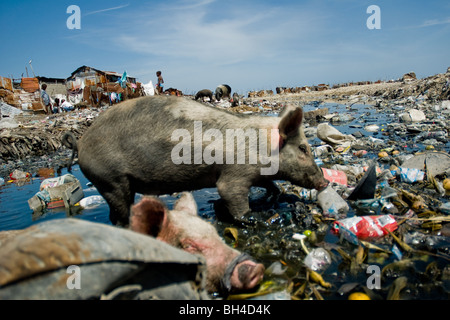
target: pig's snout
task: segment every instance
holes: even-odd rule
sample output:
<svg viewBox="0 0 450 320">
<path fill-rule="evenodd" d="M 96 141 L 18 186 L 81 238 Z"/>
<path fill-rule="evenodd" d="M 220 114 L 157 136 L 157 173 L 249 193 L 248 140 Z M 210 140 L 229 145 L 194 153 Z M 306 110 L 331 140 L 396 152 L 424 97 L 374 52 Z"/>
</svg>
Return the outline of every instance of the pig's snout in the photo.
<svg viewBox="0 0 450 320">
<path fill-rule="evenodd" d="M 314 189 L 315 189 L 320 192 L 328 186 L 330 181 L 325 178 L 323 172 L 323 170 L 318 167 L 317 168 L 317 173 L 312 180 L 313 180 Z"/>
<path fill-rule="evenodd" d="M 224 276 L 222 280 L 222 289 L 229 293 L 229 292 L 233 292 L 247 290 L 254 288 L 260 283 L 263 278 L 265 269 L 263 265 L 252 260 L 250 256 L 246 254 L 241 254 L 234 259 L 227 267 Z"/>
<path fill-rule="evenodd" d="M 317 184 L 315 188 L 315 189 L 319 191 L 319 192 L 326 188 L 328 186 L 329 182 L 327 179 L 323 178 L 317 183 Z"/>
<path fill-rule="evenodd" d="M 237 265 L 233 272 L 231 279 L 231 284 L 233 289 L 238 290 L 248 290 L 256 287 L 260 283 L 263 278 L 265 269 L 262 264 L 253 262 L 254 261 L 247 260 Z"/>
</svg>

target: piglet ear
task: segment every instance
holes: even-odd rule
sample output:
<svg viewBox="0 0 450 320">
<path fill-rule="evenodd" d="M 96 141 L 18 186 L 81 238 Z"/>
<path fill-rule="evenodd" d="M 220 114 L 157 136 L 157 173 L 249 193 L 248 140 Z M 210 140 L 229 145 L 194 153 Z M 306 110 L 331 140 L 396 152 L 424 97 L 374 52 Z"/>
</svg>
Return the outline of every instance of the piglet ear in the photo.
<svg viewBox="0 0 450 320">
<path fill-rule="evenodd" d="M 303 110 L 299 107 L 294 109 L 290 106 L 283 110 L 282 117 L 281 119 L 278 127 L 280 136 L 280 147 L 282 147 L 285 142 L 288 138 L 296 135 L 302 123 L 303 119 Z"/>
<path fill-rule="evenodd" d="M 155 237 L 157 237 L 161 230 L 166 216 L 166 209 L 164 205 L 161 201 L 154 197 L 145 196 L 136 204 L 131 207 L 130 224 L 130 229 L 137 232 Z"/>
<path fill-rule="evenodd" d="M 197 216 L 197 205 L 193 196 L 190 192 L 183 192 L 181 196 L 177 201 L 174 206 L 174 209 L 178 211 L 183 211 L 192 215 Z"/>
</svg>

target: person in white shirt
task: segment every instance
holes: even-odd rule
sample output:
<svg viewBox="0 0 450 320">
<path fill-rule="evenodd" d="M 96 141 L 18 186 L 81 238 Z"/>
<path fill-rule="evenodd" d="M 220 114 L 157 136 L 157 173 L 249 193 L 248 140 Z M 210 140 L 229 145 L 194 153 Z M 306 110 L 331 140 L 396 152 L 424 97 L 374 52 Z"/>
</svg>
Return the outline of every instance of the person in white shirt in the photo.
<svg viewBox="0 0 450 320">
<path fill-rule="evenodd" d="M 62 102 L 60 106 L 61 110 L 66 111 L 66 112 L 74 110 L 74 106 L 70 103 L 69 102 L 64 100 L 63 98 L 62 101 Z"/>
</svg>

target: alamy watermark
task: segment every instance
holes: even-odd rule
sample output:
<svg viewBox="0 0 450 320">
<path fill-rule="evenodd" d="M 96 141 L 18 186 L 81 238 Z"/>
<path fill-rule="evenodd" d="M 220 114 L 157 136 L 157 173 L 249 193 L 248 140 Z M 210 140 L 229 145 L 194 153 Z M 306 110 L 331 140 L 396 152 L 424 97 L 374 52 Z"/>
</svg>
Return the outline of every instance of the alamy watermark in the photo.
<svg viewBox="0 0 450 320">
<path fill-rule="evenodd" d="M 75 265 L 71 265 L 67 267 L 67 269 L 66 273 L 71 274 L 67 279 L 66 282 L 66 287 L 71 290 L 76 289 L 81 289 L 81 270 L 79 266 Z"/>
<path fill-rule="evenodd" d="M 67 7 L 66 13 L 71 15 L 67 18 L 66 23 L 67 28 L 72 30 L 73 29 L 81 29 L 81 10 L 79 6 L 75 5 L 71 5 Z"/>
<path fill-rule="evenodd" d="M 367 274 L 371 274 L 368 278 L 366 282 L 366 285 L 369 290 L 376 289 L 378 290 L 381 289 L 381 271 L 379 266 L 375 265 L 369 265 L 366 271 Z"/>
<path fill-rule="evenodd" d="M 203 126 L 202 121 L 194 121 L 193 139 L 189 130 L 185 129 L 178 129 L 174 130 L 171 136 L 171 141 L 178 142 L 171 152 L 171 159 L 174 164 L 205 164 L 209 165 L 216 164 L 259 164 L 263 166 L 271 165 L 260 169 L 261 175 L 274 175 L 278 172 L 279 166 L 279 129 L 258 129 L 251 128 L 245 129 L 225 129 L 225 137 L 221 130 L 217 129 L 208 129 L 203 132 Z M 210 142 L 207 146 L 203 148 L 203 142 Z M 270 140 L 270 149 L 268 146 Z"/>
<path fill-rule="evenodd" d="M 375 5 L 371 5 L 367 8 L 366 13 L 372 15 L 367 18 L 366 25 L 369 30 L 377 29 L 381 29 L 381 10 L 379 6 Z"/>
</svg>

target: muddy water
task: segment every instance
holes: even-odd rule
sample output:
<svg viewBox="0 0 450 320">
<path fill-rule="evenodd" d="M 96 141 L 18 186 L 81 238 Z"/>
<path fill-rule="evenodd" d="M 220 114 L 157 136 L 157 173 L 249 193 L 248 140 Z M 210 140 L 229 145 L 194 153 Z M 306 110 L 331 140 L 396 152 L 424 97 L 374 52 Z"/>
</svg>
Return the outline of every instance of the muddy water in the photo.
<svg viewBox="0 0 450 320">
<path fill-rule="evenodd" d="M 357 247 L 340 239 L 331 232 L 331 223 L 317 222 L 310 216 L 309 209 L 318 207 L 315 202 L 300 199 L 288 194 L 282 195 L 277 203 L 266 203 L 264 189 L 253 188 L 250 196 L 251 206 L 255 214 L 247 226 L 235 226 L 216 221 L 213 206 L 220 205 L 219 196 L 215 188 L 193 191 L 198 206 L 200 216 L 216 224 L 219 234 L 223 235 L 226 227 L 237 227 L 239 238 L 235 239 L 225 236 L 226 243 L 252 255 L 269 269 L 263 284 L 273 291 L 295 293 L 307 280 L 307 272 L 303 261 L 305 254 L 299 242 L 293 239 L 293 235 L 308 230 L 313 231 L 316 238 L 313 243 L 306 242 L 307 247 L 312 248 L 322 243 L 331 253 L 332 263 L 322 274 L 324 279 L 332 285 L 331 289 L 317 288 L 324 299 L 347 299 L 348 294 L 345 290 L 341 290 L 343 285 L 355 286 L 353 291 L 362 291 L 368 279 L 366 269 L 368 264 L 375 263 L 382 268 L 395 262 L 396 258 L 393 254 L 377 259 L 373 253 L 370 261 L 358 268 L 349 268 L 351 263 L 335 250 L 333 246 L 338 246 L 351 256 L 355 256 Z M 34 178 L 24 183 L 7 183 L 0 187 L 0 231 L 25 228 L 33 224 L 52 219 L 62 219 L 70 217 L 101 223 L 110 224 L 108 216 L 110 210 L 105 202 L 94 208 L 86 209 L 75 207 L 70 210 L 62 209 L 45 210 L 38 214 L 31 211 L 26 201 L 37 193 L 43 178 Z M 384 129 L 389 122 L 396 122 L 397 116 L 391 113 L 378 113 L 376 109 L 368 105 L 354 105 L 350 110 L 344 105 L 326 104 L 330 111 L 342 114 L 351 114 L 355 119 L 349 122 L 331 124 L 344 134 L 351 134 L 360 130 L 366 137 L 374 134 L 364 131 L 364 125 L 377 124 Z M 424 278 L 425 271 L 430 264 L 435 263 L 438 270 L 444 270 L 446 261 L 428 256 L 418 258 L 406 257 L 412 261 L 405 268 L 410 283 L 433 280 Z M 445 284 L 412 286 L 404 298 L 417 299 L 448 299 L 449 291 Z M 392 266 L 394 276 L 383 278 L 382 288 L 374 293 L 372 298 L 385 299 L 396 277 L 404 274 L 403 266 Z M 85 197 L 98 194 L 97 190 L 88 182 L 77 165 L 73 167 L 72 173 L 82 184 Z M 176 198 L 172 196 L 162 196 L 161 199 L 171 208 Z M 408 146 L 403 150 L 409 152 L 424 150 L 424 145 Z M 318 295 L 310 292 L 297 295 L 301 298 L 311 297 L 317 299 Z M 312 146 L 317 146 L 322 142 L 317 138 L 309 140 Z M 450 145 L 447 141 L 440 149 L 447 152 L 450 150 Z M 347 216 L 355 216 L 355 209 L 351 206 Z M 304 106 L 305 111 L 313 110 L 316 106 Z M 392 246 L 392 242 L 386 243 L 379 244 L 387 248 Z M 369 157 L 376 158 L 376 153 L 369 153 Z M 388 139 L 377 133 L 376 138 Z M 66 169 L 62 169 L 60 175 L 67 174 Z M 421 270 L 419 274 L 414 272 L 414 268 Z M 312 286 L 308 286 L 306 291 L 311 291 Z M 272 117 L 277 114 L 267 114 Z"/>
</svg>

